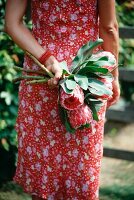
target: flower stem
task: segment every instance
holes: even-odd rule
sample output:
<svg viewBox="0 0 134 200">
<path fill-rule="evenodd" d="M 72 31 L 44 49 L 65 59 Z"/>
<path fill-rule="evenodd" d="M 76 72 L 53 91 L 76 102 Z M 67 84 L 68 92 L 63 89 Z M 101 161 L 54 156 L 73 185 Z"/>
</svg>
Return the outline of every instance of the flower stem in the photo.
<svg viewBox="0 0 134 200">
<path fill-rule="evenodd" d="M 41 79 L 45 79 L 44 78 L 43 76 L 25 76 L 21 75 L 23 76 L 19 76 L 15 78 L 11 81 L 16 82 L 26 79 L 30 79 L 32 78 L 35 79 L 39 79 L 37 80 Z"/>
<path fill-rule="evenodd" d="M 55 76 L 42 64 L 32 55 L 28 52 L 26 50 L 26 54 L 39 66 L 52 78 Z"/>
<path fill-rule="evenodd" d="M 46 83 L 49 79 L 50 78 L 46 78 L 41 80 L 36 80 L 28 81 L 25 83 L 26 85 L 31 84 L 42 83 Z"/>
<path fill-rule="evenodd" d="M 15 66 L 12 67 L 17 71 L 23 72 L 22 71 L 29 73 L 34 73 L 43 75 L 47 75 L 46 74 L 44 71 L 38 70 L 25 69 L 21 67 Z"/>
</svg>

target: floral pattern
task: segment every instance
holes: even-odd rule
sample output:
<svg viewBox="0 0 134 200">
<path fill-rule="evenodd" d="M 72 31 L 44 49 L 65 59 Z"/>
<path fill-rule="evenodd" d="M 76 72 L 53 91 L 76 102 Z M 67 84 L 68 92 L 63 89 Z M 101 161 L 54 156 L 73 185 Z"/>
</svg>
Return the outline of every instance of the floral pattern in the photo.
<svg viewBox="0 0 134 200">
<path fill-rule="evenodd" d="M 18 115 L 16 121 L 15 128 L 18 134 L 18 159 L 16 173 L 13 180 L 23 186 L 25 192 L 50 200 L 62 199 L 67 200 L 97 200 L 99 197 L 99 176 L 103 151 L 102 144 L 106 105 L 99 110 L 99 121 L 97 122 L 93 120 L 90 128 L 79 130 L 74 134 L 67 132 L 61 121 L 58 110 L 57 102 L 58 96 L 58 89 L 49 89 L 47 83 L 31 85 L 26 85 L 24 80 L 22 80 L 19 86 L 19 102 Z M 52 51 L 59 62 L 65 60 L 66 60 L 69 66 L 78 49 L 90 39 L 95 40 L 98 38 L 98 27 L 97 4 L 97 0 L 32 0 L 32 16 L 33 26 L 32 33 L 42 47 L 45 47 Z M 25 56 L 24 64 L 23 68 L 37 69 L 39 68 L 31 59 Z"/>
</svg>

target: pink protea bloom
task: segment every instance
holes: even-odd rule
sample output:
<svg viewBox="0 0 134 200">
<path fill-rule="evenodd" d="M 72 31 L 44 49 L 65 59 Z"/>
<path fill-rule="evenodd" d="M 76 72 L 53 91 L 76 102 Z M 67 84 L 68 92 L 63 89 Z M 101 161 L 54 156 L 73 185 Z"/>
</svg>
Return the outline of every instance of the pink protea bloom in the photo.
<svg viewBox="0 0 134 200">
<path fill-rule="evenodd" d="M 96 54 L 93 54 L 92 57 L 95 58 L 106 56 L 107 56 L 110 62 L 110 60 L 114 61 L 114 64 L 110 66 L 103 66 L 101 67 L 107 68 L 110 72 L 115 68 L 117 64 L 115 56 L 110 52 L 106 51 L 103 51 Z"/>
<path fill-rule="evenodd" d="M 60 93 L 60 102 L 61 106 L 68 110 L 72 110 L 76 109 L 84 103 L 84 94 L 82 88 L 77 84 L 72 94 L 68 94 L 62 89 L 64 88 L 61 88 Z"/>
<path fill-rule="evenodd" d="M 92 112 L 90 108 L 85 104 L 82 105 L 77 108 L 78 109 L 67 111 L 68 118 L 70 123 L 72 127 L 72 128 L 76 129 L 82 126 L 82 125 L 89 124 L 91 123 L 93 119 L 92 114 Z"/>
</svg>

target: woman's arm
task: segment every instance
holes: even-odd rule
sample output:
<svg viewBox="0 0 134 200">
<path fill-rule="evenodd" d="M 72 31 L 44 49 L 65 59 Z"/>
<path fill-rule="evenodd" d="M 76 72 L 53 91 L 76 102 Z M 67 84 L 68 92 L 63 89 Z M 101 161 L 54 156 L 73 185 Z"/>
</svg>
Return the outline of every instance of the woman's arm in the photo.
<svg viewBox="0 0 134 200">
<path fill-rule="evenodd" d="M 27 5 L 27 0 L 7 0 L 6 6 L 5 19 L 5 32 L 7 32 L 9 34 L 16 44 L 18 44 L 24 51 L 28 51 L 38 59 L 40 58 L 40 57 L 46 50 L 39 44 L 30 31 L 23 23 L 23 17 L 25 14 L 26 9 Z M 60 67 L 58 66 L 58 62 L 53 55 L 46 61 L 45 65 L 48 66 L 49 66 L 49 70 L 50 70 L 55 74 L 55 78 L 51 79 L 52 80 L 48 82 L 51 86 L 56 85 L 58 80 L 61 76 L 62 73 Z M 51 64 L 51 68 L 50 66 Z"/>
<path fill-rule="evenodd" d="M 8 0 L 6 4 L 5 21 L 5 32 L 7 32 L 9 34 L 16 44 L 17 44 L 24 50 L 26 50 L 36 57 L 37 59 L 43 54 L 45 50 L 41 47 L 33 36 L 29 29 L 23 24 L 23 17 L 25 14 L 26 9 L 27 5 L 27 0 Z"/>
<path fill-rule="evenodd" d="M 102 46 L 104 50 L 108 51 L 114 54 L 116 58 L 118 65 L 118 61 L 119 43 L 118 24 L 117 22 L 115 8 L 115 0 L 98 0 L 99 18 L 99 35 L 104 41 L 103 46 Z M 112 99 L 108 102 L 108 106 L 109 106 L 117 102 L 119 98 L 120 94 L 120 91 L 118 77 L 118 68 L 117 68 L 112 72 L 114 77 L 113 86 L 113 95 Z"/>
</svg>

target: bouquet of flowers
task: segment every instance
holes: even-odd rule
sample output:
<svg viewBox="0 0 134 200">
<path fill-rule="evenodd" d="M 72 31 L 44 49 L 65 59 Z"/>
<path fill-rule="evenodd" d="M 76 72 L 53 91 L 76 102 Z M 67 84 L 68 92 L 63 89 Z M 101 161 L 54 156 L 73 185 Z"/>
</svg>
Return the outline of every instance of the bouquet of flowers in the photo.
<svg viewBox="0 0 134 200">
<path fill-rule="evenodd" d="M 112 85 L 113 77 L 111 71 L 115 69 L 116 65 L 116 60 L 113 54 L 109 52 L 105 51 L 98 51 L 97 53 L 93 53 L 94 49 L 103 43 L 103 39 L 99 39 L 96 41 L 90 41 L 79 49 L 76 56 L 73 60 L 71 64 L 70 70 L 69 71 L 66 61 L 60 62 L 60 66 L 62 67 L 62 79 L 60 80 L 58 85 L 59 89 L 59 97 L 58 99 L 59 111 L 61 115 L 61 118 L 68 132 L 74 133 L 77 129 L 81 129 L 90 127 L 92 120 L 98 121 L 98 112 L 104 104 L 112 95 Z M 15 67 L 14 68 L 19 71 L 25 71 L 28 73 L 35 73 L 39 75 L 30 75 L 17 77 L 12 81 L 17 82 L 24 79 L 29 80 L 25 84 L 30 84 L 43 83 L 48 81 L 48 79 L 54 76 L 50 71 L 30 54 L 27 51 L 27 53 L 41 68 L 41 70 L 31 70 Z M 30 81 L 29 79 L 34 79 Z"/>
</svg>

